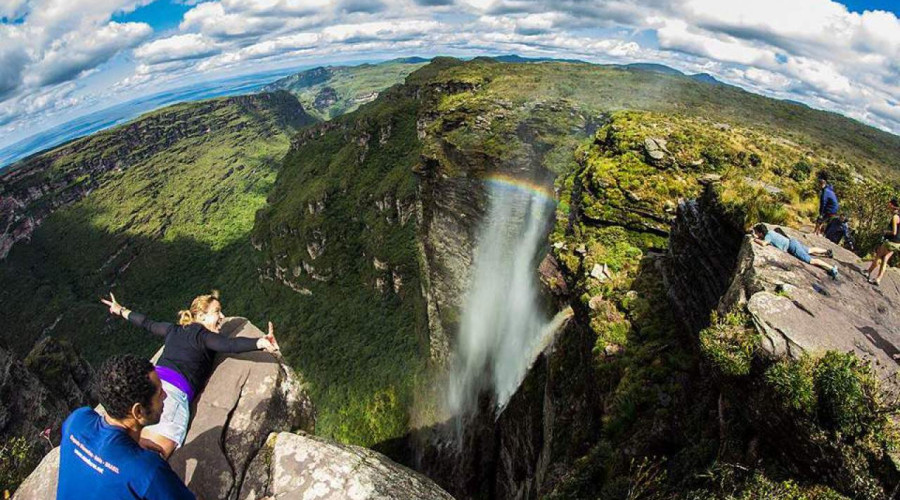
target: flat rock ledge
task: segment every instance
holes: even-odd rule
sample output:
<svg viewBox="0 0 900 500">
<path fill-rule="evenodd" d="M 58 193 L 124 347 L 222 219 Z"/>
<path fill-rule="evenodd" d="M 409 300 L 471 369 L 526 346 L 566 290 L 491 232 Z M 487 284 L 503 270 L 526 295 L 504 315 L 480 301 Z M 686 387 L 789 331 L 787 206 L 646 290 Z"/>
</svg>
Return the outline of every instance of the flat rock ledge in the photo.
<svg viewBox="0 0 900 500">
<path fill-rule="evenodd" d="M 895 270 L 888 269 L 879 287 L 869 284 L 862 272 L 868 269 L 868 265 L 851 252 L 832 243 L 823 237 L 804 233 L 786 227 L 770 226 L 770 230 L 778 230 L 810 247 L 818 247 L 832 250 L 835 257 L 822 259 L 839 267 L 838 280 L 832 280 L 824 270 L 804 263 L 789 254 L 773 247 L 754 244 L 749 236 L 745 238 L 739 253 L 733 280 L 718 305 L 720 314 L 744 304 L 763 338 L 761 347 L 763 354 L 773 359 L 788 357 L 797 359 L 805 353 L 814 354 L 829 350 L 852 352 L 870 362 L 883 379 L 892 379 L 897 371 L 900 357 L 900 280 Z"/>
</svg>

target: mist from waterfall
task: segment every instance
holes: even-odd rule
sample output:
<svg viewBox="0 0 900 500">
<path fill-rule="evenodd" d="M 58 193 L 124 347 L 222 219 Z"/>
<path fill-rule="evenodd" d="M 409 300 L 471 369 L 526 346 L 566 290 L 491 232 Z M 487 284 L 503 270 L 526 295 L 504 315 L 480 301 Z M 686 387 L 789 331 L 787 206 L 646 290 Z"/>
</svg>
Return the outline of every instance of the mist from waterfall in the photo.
<svg viewBox="0 0 900 500">
<path fill-rule="evenodd" d="M 548 223 L 554 211 L 554 204 L 551 198 L 537 190 L 529 190 L 502 182 L 489 181 L 489 207 L 481 229 L 475 253 L 473 274 L 462 314 L 454 367 L 447 396 L 450 413 L 457 415 L 471 412 L 481 391 L 491 384 L 497 406 L 503 406 L 521 382 L 532 359 L 535 347 L 542 343 L 549 322 L 539 306 L 536 274 L 538 250 L 545 239 Z"/>
</svg>

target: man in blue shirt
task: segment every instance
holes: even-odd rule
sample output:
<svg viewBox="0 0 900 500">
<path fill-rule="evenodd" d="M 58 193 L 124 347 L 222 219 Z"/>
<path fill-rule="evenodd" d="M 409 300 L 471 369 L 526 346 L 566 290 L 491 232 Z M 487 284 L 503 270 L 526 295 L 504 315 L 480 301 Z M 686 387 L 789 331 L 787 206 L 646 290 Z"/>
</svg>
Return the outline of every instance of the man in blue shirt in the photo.
<svg viewBox="0 0 900 500">
<path fill-rule="evenodd" d="M 820 259 L 811 257 L 812 255 L 821 256 L 825 256 L 830 258 L 834 255 L 832 251 L 817 247 L 806 247 L 799 240 L 788 237 L 773 230 L 769 230 L 765 224 L 757 224 L 753 229 L 754 241 L 763 246 L 770 244 L 775 247 L 790 254 L 804 262 L 821 268 L 827 271 L 832 278 L 836 279 L 838 275 L 838 270 L 836 265 L 831 265 Z"/>
<path fill-rule="evenodd" d="M 816 233 L 820 235 L 831 218 L 836 217 L 839 210 L 839 205 L 838 200 L 832 185 L 828 184 L 828 176 L 826 172 L 821 172 L 818 177 L 820 190 L 819 211 L 816 228 Z"/>
<path fill-rule="evenodd" d="M 110 357 L 100 370 L 99 389 L 101 403 L 107 414 L 102 415 L 87 406 L 76 410 L 63 423 L 57 499 L 194 499 L 195 497 L 161 457 L 155 452 L 144 449 L 139 444 L 142 428 L 159 422 L 166 394 L 151 362 L 132 355 Z"/>
</svg>

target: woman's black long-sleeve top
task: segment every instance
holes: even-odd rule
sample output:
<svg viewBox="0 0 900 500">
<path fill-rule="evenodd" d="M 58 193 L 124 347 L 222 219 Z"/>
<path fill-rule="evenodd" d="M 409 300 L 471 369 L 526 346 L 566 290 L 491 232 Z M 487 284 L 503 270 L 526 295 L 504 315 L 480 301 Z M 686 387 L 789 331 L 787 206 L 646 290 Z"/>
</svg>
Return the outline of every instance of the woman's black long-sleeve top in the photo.
<svg viewBox="0 0 900 500">
<path fill-rule="evenodd" d="M 166 337 L 162 354 L 157 362 L 157 366 L 164 366 L 175 370 L 185 377 L 195 393 L 200 393 L 212 371 L 215 353 L 238 353 L 257 350 L 257 339 L 240 337 L 233 338 L 225 337 L 210 331 L 197 322 L 182 326 L 169 323 L 152 321 L 143 314 L 131 310 L 128 320 L 132 323 L 145 329 L 156 335 Z"/>
</svg>

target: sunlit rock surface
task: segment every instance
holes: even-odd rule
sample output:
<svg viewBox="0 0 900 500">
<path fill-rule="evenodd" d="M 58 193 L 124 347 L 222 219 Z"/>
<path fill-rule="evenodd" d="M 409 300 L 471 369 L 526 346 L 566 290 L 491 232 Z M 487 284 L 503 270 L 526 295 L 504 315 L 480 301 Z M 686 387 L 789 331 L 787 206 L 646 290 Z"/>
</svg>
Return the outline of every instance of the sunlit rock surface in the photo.
<svg viewBox="0 0 900 500">
<path fill-rule="evenodd" d="M 329 440 L 309 435 L 281 432 L 270 436 L 265 447 L 253 462 L 245 480 L 240 498 L 249 499 L 271 498 L 298 499 L 424 499 L 453 499 L 450 495 L 424 476 L 397 464 L 381 454 L 366 448 L 336 443 Z"/>
<path fill-rule="evenodd" d="M 814 354 L 826 350 L 850 351 L 871 362 L 884 378 L 895 374 L 900 360 L 900 312 L 896 306 L 900 301 L 900 280 L 892 269 L 887 272 L 879 286 L 870 285 L 863 274 L 869 265 L 851 252 L 833 244 L 823 237 L 778 227 L 780 231 L 810 247 L 832 249 L 835 259 L 822 259 L 839 267 L 838 280 L 832 280 L 824 270 L 804 263 L 792 256 L 773 247 L 752 244 L 747 236 L 739 255 L 734 279 L 720 304 L 720 310 L 744 303 L 763 339 L 761 347 L 767 355 L 776 358 L 788 356 L 798 358 L 804 353 Z"/>
</svg>

